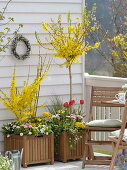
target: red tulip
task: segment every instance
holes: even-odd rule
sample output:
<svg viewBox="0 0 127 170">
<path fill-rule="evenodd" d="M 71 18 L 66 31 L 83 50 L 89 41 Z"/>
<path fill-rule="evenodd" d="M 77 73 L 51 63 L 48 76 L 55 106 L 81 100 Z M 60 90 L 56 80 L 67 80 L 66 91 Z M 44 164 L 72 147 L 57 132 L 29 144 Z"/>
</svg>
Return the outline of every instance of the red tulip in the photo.
<svg viewBox="0 0 127 170">
<path fill-rule="evenodd" d="M 84 104 L 84 100 L 80 100 L 80 104 Z"/>
<path fill-rule="evenodd" d="M 69 103 L 69 105 L 73 105 L 75 102 L 75 100 L 70 100 Z"/>
<path fill-rule="evenodd" d="M 65 107 L 69 107 L 69 103 L 67 102 L 66 102 L 62 105 Z"/>
</svg>

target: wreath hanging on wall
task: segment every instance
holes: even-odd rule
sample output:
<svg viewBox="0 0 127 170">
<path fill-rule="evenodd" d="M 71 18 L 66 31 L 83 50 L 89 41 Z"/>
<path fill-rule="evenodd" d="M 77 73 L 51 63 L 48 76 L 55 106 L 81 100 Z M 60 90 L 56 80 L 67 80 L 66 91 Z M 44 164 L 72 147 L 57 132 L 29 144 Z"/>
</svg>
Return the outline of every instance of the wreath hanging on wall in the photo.
<svg viewBox="0 0 127 170">
<path fill-rule="evenodd" d="M 17 35 L 12 42 L 11 53 L 12 51 L 12 53 L 17 59 L 22 60 L 23 60 L 29 57 L 31 49 L 31 46 L 28 39 L 27 39 L 21 35 Z M 18 53 L 16 50 L 18 42 L 20 42 L 21 41 L 26 45 L 27 49 L 25 53 L 21 55 L 19 54 Z"/>
</svg>

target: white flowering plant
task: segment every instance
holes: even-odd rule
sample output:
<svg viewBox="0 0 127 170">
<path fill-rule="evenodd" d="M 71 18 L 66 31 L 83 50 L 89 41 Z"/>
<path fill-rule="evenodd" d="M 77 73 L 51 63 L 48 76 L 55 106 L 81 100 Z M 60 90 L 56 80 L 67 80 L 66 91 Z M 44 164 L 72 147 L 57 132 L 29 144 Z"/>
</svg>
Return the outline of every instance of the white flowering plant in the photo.
<svg viewBox="0 0 127 170">
<path fill-rule="evenodd" d="M 0 155 L 0 170 L 11 170 L 12 168 L 11 164 L 11 160 L 8 159 L 8 157 L 3 157 L 5 156 Z"/>
<path fill-rule="evenodd" d="M 44 134 L 49 135 L 47 134 L 52 133 L 52 131 L 50 127 L 46 125 L 41 124 L 39 125 L 35 125 L 35 124 L 33 125 L 28 123 L 13 122 L 9 123 L 5 125 L 3 125 L 2 130 L 3 128 L 3 133 L 7 135 L 8 138 L 11 135 L 17 135 L 24 136 L 24 135 L 28 136 L 32 135 L 36 135 L 36 136 Z"/>
</svg>

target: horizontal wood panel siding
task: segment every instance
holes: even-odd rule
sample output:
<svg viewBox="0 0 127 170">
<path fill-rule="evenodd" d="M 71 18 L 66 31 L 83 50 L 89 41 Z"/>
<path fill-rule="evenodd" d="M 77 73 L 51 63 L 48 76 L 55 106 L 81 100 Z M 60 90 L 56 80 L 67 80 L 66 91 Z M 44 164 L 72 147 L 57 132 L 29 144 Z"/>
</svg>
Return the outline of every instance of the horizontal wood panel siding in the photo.
<svg viewBox="0 0 127 170">
<path fill-rule="evenodd" d="M 58 13 L 55 14 L 51 12 L 48 12 L 48 14 L 44 12 L 43 13 L 43 9 L 39 14 L 39 12 L 33 13 L 35 14 L 26 12 L 21 13 L 21 12 L 16 14 L 16 15 L 15 18 L 15 24 L 20 23 L 26 23 L 26 24 L 30 23 L 28 24 L 33 23 L 38 23 L 36 24 L 43 22 L 41 21 L 46 22 L 51 22 L 52 15 L 56 18 L 58 17 Z M 79 17 L 80 16 L 80 12 L 78 13 L 71 13 L 71 17 L 73 18 L 74 22 L 76 21 L 76 17 Z M 65 24 L 66 23 L 66 19 L 67 17 L 66 12 L 61 14 L 62 20 Z M 4 16 L 9 17 L 13 17 L 15 14 L 14 12 L 9 12 Z M 38 18 L 38 20 L 35 19 Z M 26 17 L 27 14 L 27 19 Z M 32 19 L 35 18 L 34 20 Z"/>
<path fill-rule="evenodd" d="M 10 55 L 9 56 L 7 55 L 3 55 L 5 56 L 1 55 L 0 58 L 0 66 L 3 66 L 1 67 L 5 66 L 9 67 L 11 66 L 13 67 L 15 63 L 15 66 L 22 66 L 20 65 L 24 66 L 25 65 L 30 66 L 28 65 L 33 66 L 33 65 L 36 66 L 38 62 L 38 54 L 37 52 L 39 51 L 37 48 L 36 54 L 31 54 L 30 57 L 23 61 L 21 60 L 17 60 L 14 56 Z M 53 58 L 52 64 L 56 64 L 60 71 L 59 63 L 60 64 L 64 63 L 63 62 L 63 60 L 55 57 L 56 58 Z M 41 56 L 43 56 L 47 58 L 51 58 L 53 54 L 50 53 L 50 54 L 45 53 L 47 54 L 42 53 Z M 65 66 L 61 67 L 62 68 L 64 68 L 64 67 Z M 79 65 L 75 64 L 77 65 L 76 67 Z M 73 72 L 73 67 L 72 70 Z M 74 63 L 73 65 L 75 65 Z M 65 68 L 67 70 L 66 67 Z"/>
<path fill-rule="evenodd" d="M 36 74 L 36 70 L 38 62 L 38 58 L 39 48 L 37 44 L 36 45 L 36 40 L 34 34 L 37 30 L 42 41 L 46 42 L 45 38 L 48 38 L 48 33 L 41 29 L 41 22 L 51 22 L 52 18 L 55 22 L 60 14 L 62 16 L 62 20 L 65 27 L 66 27 L 66 20 L 67 16 L 66 13 L 70 10 L 72 18 L 74 24 L 76 21 L 76 17 L 81 17 L 82 11 L 83 0 L 11 0 L 13 1 L 9 4 L 5 14 L 6 18 L 13 17 L 16 21 L 9 23 L 8 27 L 10 27 L 12 32 L 17 28 L 20 23 L 24 25 L 20 30 L 20 33 L 30 41 L 31 47 L 31 53 L 30 57 L 23 61 L 17 59 L 11 54 L 10 47 L 6 51 L 5 53 L 0 53 L 0 88 L 8 94 L 9 92 L 10 83 L 14 65 L 16 66 L 16 75 L 17 87 L 22 88 L 24 82 L 27 78 L 29 72 L 29 82 L 32 82 Z M 45 103 L 50 106 L 52 102 L 51 103 L 52 96 L 59 96 L 64 102 L 69 100 L 69 80 L 68 69 L 65 67 L 60 68 L 58 65 L 63 63 L 65 61 L 58 58 L 54 58 L 49 72 L 47 76 L 44 80 L 41 85 L 40 97 L 39 104 Z M 82 58 L 80 58 L 81 64 L 73 64 L 72 68 L 73 86 L 73 97 L 78 104 L 83 95 L 83 67 Z M 2 125 L 12 121 L 15 116 L 0 103 L 0 152 L 3 152 L 3 148 L 4 144 L 3 142 Z M 46 49 L 40 48 L 40 54 L 49 58 L 53 57 L 54 52 Z M 0 0 L 0 11 L 5 6 L 8 0 Z M 38 110 L 38 115 L 43 113 L 42 112 L 48 109 L 45 107 Z M 22 45 L 19 42 L 18 49 L 23 52 L 25 51 Z M 9 36 L 13 37 L 10 31 Z M 47 43 L 47 48 L 49 45 Z"/>
<path fill-rule="evenodd" d="M 64 75 L 68 74 L 68 69 L 65 67 L 60 67 L 56 64 L 52 64 L 52 65 L 49 71 L 48 75 L 60 75 L 58 74 L 62 75 L 60 74 Z M 29 62 L 26 62 L 25 65 L 16 65 L 17 69 L 16 72 L 16 76 L 27 76 L 28 72 L 28 70 Z M 1 66 L 0 67 L 0 73 L 3 73 L 0 76 L 1 77 L 11 77 L 12 75 L 13 69 L 14 67 L 12 62 L 12 65 L 8 66 L 9 67 Z M 82 64 L 73 64 L 72 69 L 72 74 L 81 73 L 81 70 Z M 30 71 L 29 75 L 34 76 L 36 75 L 36 71 L 37 67 L 36 66 L 37 62 L 35 63 L 34 61 L 34 57 L 33 60 L 32 64 L 33 64 L 35 65 L 31 65 L 30 67 Z M 18 61 L 17 64 L 19 64 Z M 22 73 L 21 71 L 22 69 Z M 37 60 L 38 62 L 38 59 Z"/>
<path fill-rule="evenodd" d="M 24 0 L 13 0 L 14 3 L 22 3 L 20 2 L 27 3 L 38 3 L 39 2 L 44 3 L 48 3 L 46 2 L 51 3 L 53 2 L 54 3 L 64 3 L 68 4 L 69 3 L 74 3 L 72 4 L 77 3 L 82 3 L 82 0 L 26 0 L 28 1 Z M 0 0 L 0 2 L 8 2 L 8 0 Z M 61 10 L 61 12 L 62 12 L 62 11 Z"/>
<path fill-rule="evenodd" d="M 58 3 L 60 2 L 56 3 L 52 2 L 48 3 L 44 2 L 46 3 L 41 2 L 35 3 L 30 2 L 28 3 L 20 2 L 16 3 L 12 1 L 8 7 L 7 11 L 10 12 L 27 12 L 25 11 L 33 13 L 35 12 L 39 12 L 38 11 L 42 12 L 42 11 L 47 13 L 51 12 L 49 13 L 58 13 L 60 14 L 62 10 L 62 12 L 66 12 L 70 11 L 74 13 L 80 13 L 82 8 L 81 4 L 79 3 L 66 3 L 68 4 L 64 3 Z M 6 3 L 4 2 L 2 3 L 1 1 L 1 7 L 5 8 Z"/>
</svg>

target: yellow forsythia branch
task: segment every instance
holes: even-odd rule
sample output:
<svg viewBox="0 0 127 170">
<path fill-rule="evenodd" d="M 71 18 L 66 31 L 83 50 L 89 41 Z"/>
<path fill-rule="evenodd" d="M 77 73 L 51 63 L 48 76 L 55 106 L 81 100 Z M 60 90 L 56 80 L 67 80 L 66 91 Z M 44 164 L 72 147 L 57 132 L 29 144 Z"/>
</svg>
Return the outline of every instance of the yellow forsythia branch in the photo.
<svg viewBox="0 0 127 170">
<path fill-rule="evenodd" d="M 14 114 L 15 114 L 16 118 L 14 118 L 18 121 L 23 121 L 27 119 L 27 118 L 31 116 L 36 115 L 35 110 L 36 96 L 37 93 L 40 85 L 43 80 L 47 74 L 49 69 L 49 65 L 47 65 L 44 70 L 44 68 L 43 69 L 43 70 L 41 69 L 33 81 L 29 86 L 28 83 L 24 83 L 23 89 L 17 92 L 16 83 L 16 77 L 15 73 L 16 71 L 14 67 L 14 69 L 12 79 L 10 86 L 9 96 L 7 98 L 7 96 L 2 90 L 0 91 L 2 95 L 1 95 L 0 99 L 5 106 Z M 44 65 L 42 66 L 44 67 Z M 3 94 L 3 98 L 2 96 Z"/>
</svg>

